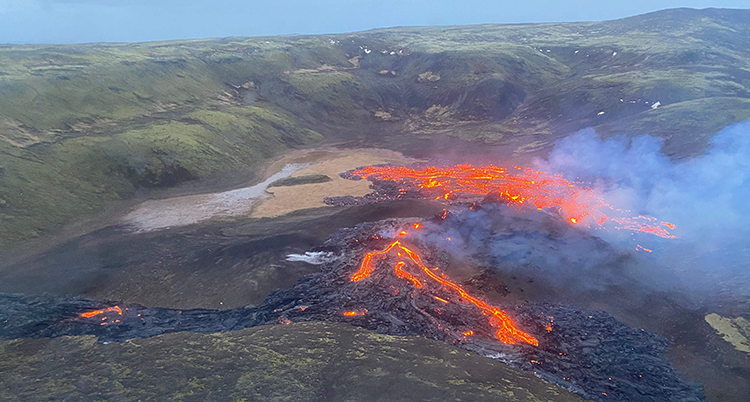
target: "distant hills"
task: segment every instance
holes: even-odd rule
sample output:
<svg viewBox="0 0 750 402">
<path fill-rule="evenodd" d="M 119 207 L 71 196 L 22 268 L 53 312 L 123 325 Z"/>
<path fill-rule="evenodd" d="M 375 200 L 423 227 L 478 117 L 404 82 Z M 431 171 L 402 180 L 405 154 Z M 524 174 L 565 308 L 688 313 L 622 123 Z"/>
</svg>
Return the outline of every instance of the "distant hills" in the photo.
<svg viewBox="0 0 750 402">
<path fill-rule="evenodd" d="M 673 9 L 612 21 L 579 23 L 397 28 L 333 35 L 233 38 L 125 44 L 0 46 L 0 252 L 61 225 L 100 212 L 107 203 L 130 197 L 138 188 L 167 187 L 189 180 L 252 168 L 287 149 L 335 141 L 362 140 L 377 145 L 381 135 L 408 138 L 457 137 L 463 140 L 507 146 L 521 154 L 545 152 L 556 139 L 590 126 L 602 134 L 653 135 L 664 138 L 664 152 L 676 158 L 700 155 L 712 134 L 729 124 L 750 118 L 750 10 Z"/>
</svg>

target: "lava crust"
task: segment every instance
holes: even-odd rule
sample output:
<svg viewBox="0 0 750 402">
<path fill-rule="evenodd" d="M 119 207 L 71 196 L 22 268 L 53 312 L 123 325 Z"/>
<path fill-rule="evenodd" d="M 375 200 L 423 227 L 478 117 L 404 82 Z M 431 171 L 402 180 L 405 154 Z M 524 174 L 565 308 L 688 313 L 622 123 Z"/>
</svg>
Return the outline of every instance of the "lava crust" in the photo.
<svg viewBox="0 0 750 402">
<path fill-rule="evenodd" d="M 397 233 L 411 223 L 404 220 L 386 220 L 337 231 L 319 250 L 331 255 L 319 273 L 304 277 L 293 288 L 273 292 L 261 305 L 228 310 L 180 310 L 127 305 L 81 299 L 66 299 L 12 295 L 0 295 L 0 337 L 6 339 L 25 337 L 55 337 L 69 335 L 96 335 L 101 342 L 122 341 L 179 331 L 210 332 L 228 331 L 261 325 L 308 321 L 329 321 L 342 322 L 391 335 L 419 335 L 447 342 L 534 372 L 539 376 L 593 400 L 640 401 L 705 401 L 700 385 L 684 381 L 664 356 L 668 343 L 663 337 L 641 330 L 634 330 L 602 311 L 584 311 L 565 306 L 545 303 L 512 304 L 497 306 L 518 328 L 538 341 L 538 345 L 528 342 L 505 343 L 498 339 L 492 317 L 448 286 L 428 285 L 429 279 L 413 267 L 400 266 L 424 286 L 418 287 L 407 275 L 397 275 L 394 269 L 400 256 L 389 254 L 375 261 L 374 269 L 366 279 L 353 282 L 352 277 L 361 265 L 362 258 L 369 252 L 386 248 L 394 240 L 384 238 L 383 233 Z M 404 240 L 412 250 L 418 250 L 425 265 L 442 275 L 437 267 L 444 257 L 442 250 Z"/>
</svg>

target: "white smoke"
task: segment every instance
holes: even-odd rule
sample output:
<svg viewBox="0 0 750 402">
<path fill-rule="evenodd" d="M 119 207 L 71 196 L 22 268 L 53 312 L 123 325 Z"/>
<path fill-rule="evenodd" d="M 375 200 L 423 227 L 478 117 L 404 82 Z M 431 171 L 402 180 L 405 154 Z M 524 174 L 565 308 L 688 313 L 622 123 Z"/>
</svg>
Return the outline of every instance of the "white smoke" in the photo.
<svg viewBox="0 0 750 402">
<path fill-rule="evenodd" d="M 637 277 L 641 273 L 635 271 L 637 262 L 630 253 L 620 250 L 550 213 L 499 205 L 487 204 L 478 210 L 458 210 L 439 224 L 427 222 L 418 234 L 421 243 L 463 259 L 471 259 L 474 265 L 490 266 L 506 273 L 542 280 L 550 279 L 558 286 L 580 290 L 605 290 L 607 286 L 625 283 L 624 276 Z"/>
<path fill-rule="evenodd" d="M 309 264 L 316 265 L 321 265 L 335 258 L 334 254 L 330 252 L 324 252 L 307 252 L 304 254 L 290 254 L 286 256 L 286 261 L 295 262 L 305 262 Z"/>
<path fill-rule="evenodd" d="M 633 138 L 617 137 L 601 140 L 593 130 L 584 130 L 557 143 L 547 160 L 535 160 L 536 168 L 564 175 L 567 179 L 591 183 L 598 195 L 613 206 L 631 210 L 633 214 L 652 216 L 675 224 L 677 238 L 668 240 L 621 232 L 597 231 L 596 235 L 616 244 L 633 247 L 636 242 L 654 250 L 652 258 L 659 269 L 670 269 L 682 279 L 682 285 L 744 296 L 750 295 L 750 185 L 750 120 L 727 127 L 718 133 L 703 156 L 687 160 L 672 161 L 660 152 L 661 140 L 647 136 Z"/>
</svg>

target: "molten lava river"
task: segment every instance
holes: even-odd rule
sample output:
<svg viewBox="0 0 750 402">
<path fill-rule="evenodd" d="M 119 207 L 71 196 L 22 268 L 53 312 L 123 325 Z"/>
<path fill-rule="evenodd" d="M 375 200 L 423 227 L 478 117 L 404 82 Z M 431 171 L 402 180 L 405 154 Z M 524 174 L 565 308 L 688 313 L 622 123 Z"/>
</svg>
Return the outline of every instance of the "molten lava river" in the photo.
<svg viewBox="0 0 750 402">
<path fill-rule="evenodd" d="M 374 259 L 385 259 L 388 254 L 392 253 L 405 260 L 397 262 L 393 268 L 394 274 L 398 277 L 410 281 L 415 288 L 421 289 L 427 285 L 415 275 L 404 269 L 408 262 L 417 267 L 419 272 L 437 287 L 444 290 L 443 297 L 434 296 L 435 299 L 443 303 L 450 304 L 455 298 L 459 302 L 472 305 L 481 311 L 483 315 L 488 316 L 490 325 L 496 329 L 496 337 L 504 343 L 515 344 L 519 341 L 538 346 L 538 339 L 518 329 L 512 319 L 503 311 L 469 294 L 464 288 L 448 279 L 444 274 L 437 275 L 437 268 L 428 268 L 422 261 L 419 255 L 405 246 L 399 241 L 395 241 L 383 250 L 368 252 L 362 260 L 359 270 L 352 275 L 350 281 L 357 282 L 367 279 L 375 269 Z M 464 332 L 464 336 L 470 336 L 474 333 L 474 329 L 469 329 Z M 399 235 L 403 236 L 407 232 L 400 232 Z"/>
<path fill-rule="evenodd" d="M 538 255 L 569 246 L 569 240 L 600 251 L 606 267 L 606 242 L 572 227 L 636 231 L 670 239 L 675 226 L 652 217 L 638 216 L 609 205 L 590 188 L 559 176 L 520 167 L 507 169 L 491 165 L 415 166 L 368 166 L 344 173 L 343 178 L 372 180 L 373 193 L 360 197 L 338 197 L 326 199 L 327 204 L 348 205 L 399 199 L 428 199 L 456 206 L 429 220 L 387 219 L 339 229 L 314 254 L 326 256 L 319 272 L 303 277 L 292 288 L 273 292 L 259 305 L 226 310 L 184 310 L 153 308 L 81 299 L 40 301 L 33 298 L 7 297 L 5 303 L 13 306 L 11 311 L 27 311 L 26 321 L 13 330 L 13 338 L 96 334 L 100 341 L 122 341 L 180 331 L 210 332 L 229 331 L 261 325 L 313 321 L 344 322 L 388 335 L 419 335 L 442 340 L 489 357 L 500 357 L 515 366 L 572 390 L 589 400 L 629 402 L 650 394 L 654 400 L 703 402 L 700 387 L 683 380 L 665 356 L 668 342 L 662 337 L 625 325 L 606 313 L 541 302 L 505 303 L 502 308 L 482 300 L 484 272 L 459 285 L 434 265 L 448 257 L 442 245 L 443 239 L 467 252 L 469 243 L 450 238 L 446 231 L 465 228 L 475 212 L 487 227 L 476 227 L 470 232 L 479 238 L 480 247 L 505 241 L 505 234 L 494 235 L 495 227 L 513 228 L 539 244 Z M 524 211 L 521 217 L 491 211 L 508 211 L 508 207 Z M 550 227 L 566 235 L 565 240 L 549 231 Z M 654 250 L 637 245 L 636 251 L 650 253 Z M 518 266 L 527 267 L 525 250 Z M 54 314 L 38 309 L 55 305 Z M 479 247 L 480 260 L 489 254 Z M 581 267 L 575 258 L 567 266 Z M 511 252 L 517 252 L 511 239 Z"/>
<path fill-rule="evenodd" d="M 608 204 L 590 188 L 581 183 L 569 181 L 561 176 L 519 167 L 508 169 L 491 165 L 479 166 L 465 164 L 449 166 L 418 166 L 412 167 L 385 165 L 364 167 L 342 174 L 343 178 L 372 180 L 375 192 L 365 197 L 329 199 L 327 203 L 338 204 L 366 203 L 399 198 L 418 198 L 440 200 L 448 202 L 500 202 L 519 209 L 530 208 L 554 214 L 569 224 L 602 229 L 606 223 L 617 229 L 641 232 L 665 238 L 674 238 L 670 231 L 676 228 L 673 224 L 644 216 L 628 216 L 629 211 L 618 209 Z M 497 339 L 506 344 L 524 343 L 539 346 L 537 338 L 519 329 L 506 312 L 471 295 L 464 288 L 438 272 L 438 268 L 427 267 L 417 253 L 397 240 L 381 250 L 365 253 L 358 270 L 348 279 L 353 282 L 367 281 L 380 263 L 387 260 L 393 262 L 387 269 L 411 285 L 415 291 L 425 291 L 437 301 L 447 304 L 457 303 L 471 306 L 487 317 Z M 468 328 L 463 332 L 464 338 L 480 332 L 481 328 Z M 343 314 L 352 317 L 365 313 L 349 311 Z M 636 250 L 649 252 L 653 251 L 639 245 Z M 397 236 L 407 236 L 407 231 L 400 231 Z M 421 228 L 418 223 L 413 225 L 414 229 Z M 547 330 L 551 330 L 551 322 Z"/>
<path fill-rule="evenodd" d="M 540 210 L 554 211 L 567 221 L 575 225 L 603 225 L 608 221 L 614 223 L 614 228 L 643 232 L 666 238 L 675 237 L 669 232 L 675 228 L 670 222 L 661 222 L 655 218 L 643 216 L 627 216 L 629 211 L 618 209 L 608 204 L 590 188 L 581 183 L 568 181 L 560 175 L 555 175 L 517 166 L 512 169 L 507 169 L 491 165 L 480 166 L 464 165 L 415 167 L 393 166 L 368 166 L 345 173 L 343 177 L 355 179 L 360 178 L 376 181 L 397 183 L 399 187 L 394 194 L 379 194 L 383 198 L 402 198 L 414 190 L 418 191 L 421 197 L 448 200 L 456 200 L 466 196 L 491 196 L 498 197 L 509 205 L 519 207 L 531 207 Z M 330 204 L 337 200 L 328 200 Z"/>
</svg>

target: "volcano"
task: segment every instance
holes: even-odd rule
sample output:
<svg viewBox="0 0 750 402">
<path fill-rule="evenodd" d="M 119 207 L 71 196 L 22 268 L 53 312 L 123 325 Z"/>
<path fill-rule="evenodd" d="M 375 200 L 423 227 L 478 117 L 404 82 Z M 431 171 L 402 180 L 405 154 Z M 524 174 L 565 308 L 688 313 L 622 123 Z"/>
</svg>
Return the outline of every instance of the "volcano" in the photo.
<svg viewBox="0 0 750 402">
<path fill-rule="evenodd" d="M 0 400 L 366 400 L 683 401 L 740 402 L 750 400 L 750 202 L 750 91 L 750 10 L 680 8 L 615 20 L 562 23 L 383 28 L 356 32 L 123 43 L 3 45 L 0 79 L 3 83 L 0 136 Z M 349 6 L 355 24 L 377 16 Z M 40 18 L 40 12 L 11 9 L 6 15 Z"/>
<path fill-rule="evenodd" d="M 229 331 L 265 324 L 285 325 L 293 322 L 322 321 L 342 322 L 390 335 L 418 335 L 446 342 L 532 372 L 548 381 L 565 387 L 591 400 L 644 401 L 703 401 L 701 386 L 684 381 L 664 356 L 668 343 L 662 336 L 628 327 L 603 311 L 589 311 L 548 303 L 489 303 L 469 284 L 458 283 L 440 268 L 449 257 L 447 252 L 409 234 L 430 226 L 452 225 L 460 222 L 447 212 L 427 221 L 395 219 L 360 224 L 353 228 L 339 230 L 314 252 L 324 260 L 321 272 L 304 277 L 291 289 L 275 291 L 260 305 L 228 310 L 180 310 L 117 304 L 83 299 L 64 299 L 6 295 L 0 298 L 0 310 L 4 315 L 0 332 L 7 339 L 26 337 L 55 337 L 71 335 L 96 335 L 100 342 L 118 342 L 178 331 L 211 332 Z M 478 213 L 467 208 L 465 214 Z"/>
</svg>

